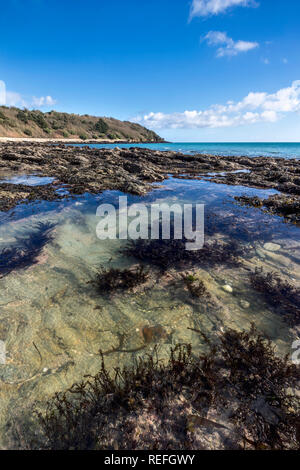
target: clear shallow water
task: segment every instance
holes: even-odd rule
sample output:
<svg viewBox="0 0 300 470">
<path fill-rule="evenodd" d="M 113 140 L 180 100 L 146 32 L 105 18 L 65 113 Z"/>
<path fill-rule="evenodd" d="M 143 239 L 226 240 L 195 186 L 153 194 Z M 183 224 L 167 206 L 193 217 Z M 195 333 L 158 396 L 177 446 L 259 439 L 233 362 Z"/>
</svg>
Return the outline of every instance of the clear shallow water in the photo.
<svg viewBox="0 0 300 470">
<path fill-rule="evenodd" d="M 49 184 L 54 181 L 55 178 L 51 177 L 42 177 L 34 175 L 24 175 L 22 176 L 15 176 L 1 180 L 0 183 L 6 183 L 17 184 L 15 185 L 21 184 L 31 186 L 38 186 L 45 185 Z"/>
<path fill-rule="evenodd" d="M 250 254 L 240 267 L 231 268 L 221 265 L 210 268 L 199 265 L 193 267 L 192 272 L 203 280 L 211 295 L 214 305 L 192 298 L 182 285 L 180 270 L 172 269 L 162 276 L 152 268 L 149 283 L 133 292 L 119 293 L 112 296 L 99 295 L 89 281 L 94 278 L 99 266 L 128 267 L 137 264 L 135 259 L 125 257 L 120 251 L 127 241 L 98 241 L 95 231 L 98 220 L 96 210 L 100 203 L 112 203 L 117 207 L 119 191 L 108 191 L 98 196 L 80 196 L 74 199 L 19 206 L 9 213 L 0 214 L 0 249 L 13 245 L 36 231 L 39 222 L 54 222 L 53 240 L 45 246 L 36 264 L 25 270 L 14 271 L 0 280 L 0 339 L 6 343 L 7 363 L 0 366 L 0 445 L 7 446 L 5 423 L 36 401 L 42 403 L 55 392 L 64 389 L 87 374 L 96 374 L 100 367 L 99 348 L 105 352 L 117 347 L 123 336 L 122 352 L 109 353 L 105 358 L 109 368 L 132 363 L 135 358 L 152 350 L 155 343 L 145 344 L 141 333 L 142 327 L 162 325 L 167 335 L 159 340 L 159 355 L 166 359 L 171 347 L 180 342 L 191 343 L 197 352 L 205 347 L 200 336 L 188 328 L 201 329 L 208 337 L 214 337 L 225 328 L 247 329 L 253 321 L 259 330 L 268 335 L 276 345 L 280 354 L 291 353 L 291 345 L 297 334 L 280 317 L 272 312 L 260 296 L 250 288 L 247 271 L 261 265 L 268 271 L 279 271 L 284 278 L 290 279 L 299 286 L 300 235 L 298 227 L 284 224 L 280 218 L 264 214 L 259 210 L 240 207 L 233 203 L 233 197 L 242 194 L 266 196 L 275 192 L 234 186 L 218 185 L 204 181 L 170 179 L 144 197 L 128 196 L 128 202 L 205 203 L 205 240 L 221 239 L 227 241 L 234 239 L 251 249 Z M 265 243 L 270 241 L 280 244 L 280 251 L 272 252 L 265 248 Z M 225 283 L 232 286 L 233 294 L 226 293 L 222 287 Z M 249 308 L 242 307 L 241 300 L 249 302 Z M 130 351 L 143 347 L 138 353 Z"/>
<path fill-rule="evenodd" d="M 134 146 L 137 147 L 154 149 L 163 151 L 170 150 L 190 154 L 197 153 L 229 156 L 247 156 L 251 157 L 264 156 L 288 158 L 300 158 L 300 143 L 173 143 L 143 144 L 121 144 L 89 144 L 90 147 L 99 148 L 112 148 L 116 147 L 127 148 Z"/>
</svg>

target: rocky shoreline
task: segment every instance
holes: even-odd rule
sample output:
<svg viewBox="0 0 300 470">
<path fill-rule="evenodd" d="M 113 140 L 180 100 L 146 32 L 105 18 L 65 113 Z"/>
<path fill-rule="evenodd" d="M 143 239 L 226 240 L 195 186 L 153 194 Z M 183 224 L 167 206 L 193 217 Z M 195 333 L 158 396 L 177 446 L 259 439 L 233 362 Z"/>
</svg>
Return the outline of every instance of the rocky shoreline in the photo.
<svg viewBox="0 0 300 470">
<path fill-rule="evenodd" d="M 0 437 L 7 448 L 48 449 L 293 449 L 299 449 L 299 370 L 283 356 L 283 346 L 296 337 L 299 320 L 299 279 L 296 270 L 298 240 L 288 239 L 295 227 L 283 227 L 286 238 L 274 228 L 276 222 L 267 220 L 267 228 L 260 227 L 255 213 L 248 226 L 248 210 L 239 210 L 232 199 L 207 221 L 206 232 L 209 237 L 201 251 L 185 250 L 185 240 L 135 240 L 110 251 L 94 245 L 94 225 L 78 211 L 67 210 L 56 219 L 30 217 L 19 224 L 8 214 L 8 223 L 3 226 L 2 239 L 7 245 L 2 250 L 2 321 L 1 340 L 10 341 L 9 354 L 14 360 L 0 373 L 4 391 L 1 401 Z M 7 211 L 22 203 L 69 198 L 84 193 L 97 194 L 105 190 L 118 190 L 137 195 L 145 194 L 172 174 L 177 178 L 210 181 L 209 195 L 214 198 L 218 183 L 270 189 L 281 191 L 265 199 L 244 196 L 238 187 L 236 202 L 274 213 L 278 201 L 285 219 L 294 222 L 299 206 L 299 161 L 293 160 L 203 155 L 189 155 L 138 148 L 93 149 L 56 143 L 0 143 L 1 179 L 9 181 L 0 183 L 0 210 Z M 177 194 L 176 183 L 173 195 L 186 200 L 180 184 Z M 72 236 L 78 220 L 82 221 L 83 230 Z M 205 184 L 202 193 L 191 193 L 192 201 L 208 189 Z M 249 321 L 257 323 L 259 330 L 249 329 Z M 269 331 L 276 344 L 270 341 L 265 338 Z M 218 202 L 224 203 L 221 190 Z"/>
<path fill-rule="evenodd" d="M 205 179 L 215 183 L 276 190 L 280 192 L 273 204 L 267 204 L 267 200 L 255 201 L 247 200 L 247 204 L 262 208 L 267 211 L 285 216 L 284 206 L 289 204 L 287 221 L 299 223 L 300 177 L 300 161 L 295 159 L 260 157 L 251 158 L 244 156 L 186 155 L 171 151 L 160 151 L 134 147 L 126 149 L 117 148 L 111 149 L 94 149 L 87 147 L 74 147 L 59 143 L 55 144 L 36 142 L 0 142 L 0 172 L 2 181 L 9 175 L 35 175 L 54 178 L 52 183 L 40 186 L 18 185 L 6 182 L 0 183 L 0 211 L 8 211 L 21 202 L 30 202 L 40 200 L 53 200 L 86 193 L 96 194 L 106 190 L 119 190 L 123 192 L 138 195 L 144 195 L 154 187 L 152 183 L 161 182 L 171 176 L 187 179 Z M 66 190 L 62 193 L 56 190 L 62 187 Z"/>
</svg>

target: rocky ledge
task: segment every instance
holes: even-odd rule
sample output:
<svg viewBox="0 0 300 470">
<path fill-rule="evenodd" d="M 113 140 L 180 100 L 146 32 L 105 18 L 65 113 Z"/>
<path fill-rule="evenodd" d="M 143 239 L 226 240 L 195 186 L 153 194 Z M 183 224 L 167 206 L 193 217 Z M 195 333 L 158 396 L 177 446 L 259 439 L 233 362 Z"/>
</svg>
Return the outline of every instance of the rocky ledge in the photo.
<svg viewBox="0 0 300 470">
<path fill-rule="evenodd" d="M 299 218 L 300 178 L 300 161 L 292 159 L 261 157 L 250 158 L 245 156 L 184 155 L 177 152 L 152 150 L 144 148 L 112 149 L 94 149 L 87 147 L 75 147 L 62 144 L 55 145 L 47 143 L 9 142 L 0 144 L 0 172 L 3 180 L 5 175 L 36 175 L 54 178 L 52 183 L 41 186 L 17 185 L 9 183 L 0 183 L 0 210 L 7 211 L 21 202 L 31 202 L 37 200 L 52 200 L 85 193 L 97 194 L 105 190 L 117 190 L 138 195 L 143 195 L 153 188 L 151 183 L 160 182 L 172 175 L 178 178 L 193 179 L 208 179 L 212 182 L 226 184 L 278 190 L 282 194 L 282 204 L 288 195 L 293 197 L 295 213 L 288 220 L 296 222 Z M 57 193 L 58 187 L 64 187 L 67 191 Z"/>
</svg>

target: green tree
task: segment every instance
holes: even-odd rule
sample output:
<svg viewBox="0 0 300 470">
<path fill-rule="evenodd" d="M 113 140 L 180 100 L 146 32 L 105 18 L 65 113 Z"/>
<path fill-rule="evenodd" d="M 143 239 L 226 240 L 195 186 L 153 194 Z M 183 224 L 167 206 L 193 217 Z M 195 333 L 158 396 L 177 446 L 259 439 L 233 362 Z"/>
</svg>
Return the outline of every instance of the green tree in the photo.
<svg viewBox="0 0 300 470">
<path fill-rule="evenodd" d="M 100 118 L 97 122 L 94 127 L 96 131 L 100 133 L 101 134 L 106 134 L 109 128 L 107 124 L 104 120 Z"/>
</svg>

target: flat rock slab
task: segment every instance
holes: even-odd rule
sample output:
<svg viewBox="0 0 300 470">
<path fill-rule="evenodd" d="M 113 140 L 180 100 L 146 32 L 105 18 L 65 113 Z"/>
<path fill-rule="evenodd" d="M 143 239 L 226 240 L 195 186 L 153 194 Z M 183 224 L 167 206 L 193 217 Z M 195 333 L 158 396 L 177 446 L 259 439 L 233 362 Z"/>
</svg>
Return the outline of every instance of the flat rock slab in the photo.
<svg viewBox="0 0 300 470">
<path fill-rule="evenodd" d="M 84 147 L 74 147 L 61 144 L 17 142 L 0 143 L 0 173 L 15 175 L 33 175 L 56 179 L 45 186 L 14 185 L 7 183 L 0 183 L 0 211 L 9 210 L 21 202 L 31 202 L 37 200 L 53 200 L 57 198 L 87 193 L 98 194 L 105 190 L 116 190 L 135 195 L 143 195 L 154 188 L 152 183 L 164 181 L 171 175 L 183 179 L 206 179 L 209 173 L 214 172 L 217 176 L 209 179 L 210 182 L 251 187 L 273 189 L 289 194 L 298 199 L 300 195 L 300 161 L 295 159 L 260 157 L 251 158 L 247 157 L 205 155 L 201 154 L 187 155 L 172 151 L 162 151 L 133 147 L 129 148 L 99 149 Z M 66 189 L 66 193 L 56 193 L 60 186 Z"/>
</svg>

